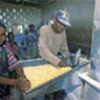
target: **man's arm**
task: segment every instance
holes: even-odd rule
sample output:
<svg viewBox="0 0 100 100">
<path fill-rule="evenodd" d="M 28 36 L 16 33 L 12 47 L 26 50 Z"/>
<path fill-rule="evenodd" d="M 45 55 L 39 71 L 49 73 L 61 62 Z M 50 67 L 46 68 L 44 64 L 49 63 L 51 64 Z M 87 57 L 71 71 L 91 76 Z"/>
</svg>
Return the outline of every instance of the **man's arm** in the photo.
<svg viewBox="0 0 100 100">
<path fill-rule="evenodd" d="M 23 91 L 26 90 L 28 90 L 30 88 L 30 84 L 28 80 L 25 78 L 11 79 L 10 79 L 3 77 L 0 76 L 0 85 L 4 85 L 13 86 L 18 88 Z"/>
<path fill-rule="evenodd" d="M 38 47 L 39 45 L 39 52 L 42 58 L 43 58 L 47 61 L 51 63 L 51 64 L 58 65 L 58 64 L 60 61 L 60 59 L 52 53 L 49 49 L 47 44 L 48 42 L 47 30 L 48 29 L 44 27 L 40 29 L 40 33 L 39 42 Z"/>
<path fill-rule="evenodd" d="M 22 90 L 26 90 L 30 88 L 31 84 L 30 82 L 25 75 L 23 69 L 21 65 L 20 64 L 16 66 L 15 71 L 17 75 L 18 79 L 17 78 L 16 84 L 19 84 L 16 86 Z M 20 83 L 21 84 L 18 83 L 19 81 Z"/>
<path fill-rule="evenodd" d="M 21 66 L 17 65 L 15 69 L 15 71 L 17 75 L 17 79 L 12 78 L 11 80 L 11 78 L 7 78 L 0 76 L 0 85 L 3 85 L 14 86 L 18 88 L 23 91 L 26 90 L 28 90 L 30 88 L 30 84 L 29 80 L 25 77 L 23 70 Z"/>
<path fill-rule="evenodd" d="M 6 85 L 15 86 L 16 85 L 16 81 L 14 79 L 10 79 L 3 77 L 0 76 L 0 84 Z"/>
<path fill-rule="evenodd" d="M 18 77 L 25 77 L 24 72 L 21 65 L 19 64 L 18 64 L 15 69 L 15 71 Z"/>
</svg>

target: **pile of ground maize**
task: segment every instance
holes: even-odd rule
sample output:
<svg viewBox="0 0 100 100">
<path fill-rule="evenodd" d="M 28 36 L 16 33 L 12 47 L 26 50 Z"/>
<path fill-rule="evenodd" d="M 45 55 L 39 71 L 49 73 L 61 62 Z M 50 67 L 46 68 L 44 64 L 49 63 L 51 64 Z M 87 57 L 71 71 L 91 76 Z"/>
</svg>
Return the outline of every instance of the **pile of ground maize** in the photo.
<svg viewBox="0 0 100 100">
<path fill-rule="evenodd" d="M 24 72 L 27 78 L 30 80 L 31 84 L 31 88 L 33 88 L 46 82 L 49 80 L 50 80 L 62 74 L 71 70 L 71 68 L 69 67 L 59 68 L 61 67 L 54 67 L 53 65 L 47 64 L 46 65 L 36 66 L 32 66 L 24 67 Z"/>
</svg>

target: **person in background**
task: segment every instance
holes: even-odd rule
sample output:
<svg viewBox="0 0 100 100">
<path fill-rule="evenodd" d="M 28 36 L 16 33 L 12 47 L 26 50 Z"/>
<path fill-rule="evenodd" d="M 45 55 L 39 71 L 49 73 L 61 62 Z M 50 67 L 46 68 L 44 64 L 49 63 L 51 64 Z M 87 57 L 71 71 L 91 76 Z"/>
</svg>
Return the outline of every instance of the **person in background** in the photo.
<svg viewBox="0 0 100 100">
<path fill-rule="evenodd" d="M 62 52 L 61 51 L 63 58 L 69 57 L 70 55 L 70 54 L 67 43 L 67 39 L 66 32 L 65 33 L 66 26 L 71 26 L 70 22 L 69 21 L 69 13 L 63 10 L 59 10 L 56 15 L 53 21 L 53 24 L 42 26 L 40 29 L 40 34 L 38 48 L 39 46 L 39 53 L 41 57 L 50 63 L 56 66 L 65 67 L 68 65 L 63 61 L 65 60 L 60 59 L 57 55 L 60 49 Z M 62 100 L 62 94 L 64 93 L 63 91 L 59 91 L 59 92 L 54 93 L 54 100 Z"/>
<path fill-rule="evenodd" d="M 38 45 L 37 47 L 38 40 L 38 36 L 36 34 L 35 30 L 35 26 L 32 24 L 30 24 L 29 27 L 29 31 L 27 35 L 26 36 L 27 43 L 28 53 L 31 59 L 32 58 L 37 58 L 38 56 Z"/>
<path fill-rule="evenodd" d="M 29 57 L 27 51 L 28 47 L 27 49 L 28 45 L 27 47 L 27 42 L 26 35 L 28 34 L 29 30 L 27 29 L 25 29 L 25 31 L 21 33 L 17 34 L 15 34 L 14 39 L 17 44 L 18 48 L 19 48 L 18 53 L 19 60 L 25 60 L 29 59 Z"/>
<path fill-rule="evenodd" d="M 18 61 L 19 59 L 18 55 L 19 49 L 19 47 L 18 47 L 16 42 L 14 40 L 14 33 L 13 32 L 9 32 L 8 35 L 8 42 L 6 42 L 6 45 L 8 49 L 12 51 L 13 55 L 15 56 Z"/>
<path fill-rule="evenodd" d="M 0 23 L 0 100 L 11 100 L 10 95 L 10 88 L 13 87 L 19 88 L 17 89 L 24 91 L 22 90 L 26 90 L 30 88 L 30 83 L 29 81 L 24 74 L 23 70 L 21 66 L 18 62 L 16 58 L 14 56 L 12 52 L 7 47 L 5 44 L 6 29 L 5 25 L 1 22 Z M 21 99 L 16 99 L 12 98 L 12 100 L 19 100 Z M 14 77 L 13 78 L 12 73 L 14 73 Z"/>
</svg>

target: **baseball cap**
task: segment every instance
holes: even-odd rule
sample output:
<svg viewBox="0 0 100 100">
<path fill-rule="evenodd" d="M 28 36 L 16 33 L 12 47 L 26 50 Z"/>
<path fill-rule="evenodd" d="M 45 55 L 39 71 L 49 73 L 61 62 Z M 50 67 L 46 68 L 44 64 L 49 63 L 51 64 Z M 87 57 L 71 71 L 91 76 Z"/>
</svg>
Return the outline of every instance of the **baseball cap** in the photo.
<svg viewBox="0 0 100 100">
<path fill-rule="evenodd" d="M 67 26 L 71 26 L 71 24 L 69 20 L 70 15 L 69 14 L 67 11 L 63 10 L 59 10 L 56 14 L 56 16 L 55 16 L 58 20 L 59 21 L 63 24 Z"/>
</svg>

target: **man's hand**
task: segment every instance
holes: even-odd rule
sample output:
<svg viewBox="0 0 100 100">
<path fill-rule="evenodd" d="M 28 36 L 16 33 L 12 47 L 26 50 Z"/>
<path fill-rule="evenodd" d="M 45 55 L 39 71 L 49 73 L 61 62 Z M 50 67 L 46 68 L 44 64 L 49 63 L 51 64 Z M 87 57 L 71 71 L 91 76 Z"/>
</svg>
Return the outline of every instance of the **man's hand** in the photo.
<svg viewBox="0 0 100 100">
<path fill-rule="evenodd" d="M 63 61 L 61 60 L 58 65 L 58 66 L 62 67 L 66 67 L 68 65 Z"/>
<path fill-rule="evenodd" d="M 31 85 L 28 79 L 24 77 L 20 77 L 16 80 L 14 81 L 16 82 L 15 85 L 16 87 L 23 91 L 30 89 Z"/>
</svg>

